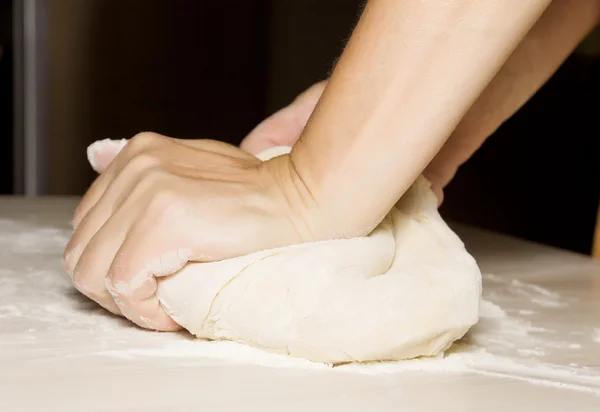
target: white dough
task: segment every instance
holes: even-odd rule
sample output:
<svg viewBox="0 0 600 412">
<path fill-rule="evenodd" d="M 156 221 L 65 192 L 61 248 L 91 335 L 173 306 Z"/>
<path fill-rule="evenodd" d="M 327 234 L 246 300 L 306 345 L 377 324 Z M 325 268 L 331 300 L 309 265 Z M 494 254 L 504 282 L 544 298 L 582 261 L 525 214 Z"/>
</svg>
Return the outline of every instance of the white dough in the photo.
<svg viewBox="0 0 600 412">
<path fill-rule="evenodd" d="M 175 321 L 200 338 L 231 340 L 316 361 L 334 364 L 358 361 L 399 360 L 439 354 L 467 332 L 478 320 L 479 299 L 481 292 L 481 274 L 475 261 L 466 251 L 462 242 L 448 227 L 438 213 L 436 199 L 426 179 L 421 176 L 384 220 L 369 236 L 351 239 L 324 241 L 262 251 L 241 257 L 210 263 L 189 263 L 176 274 L 158 280 L 157 297 Z M 287 152 L 290 148 L 274 148 L 258 156 L 264 159 Z"/>
</svg>

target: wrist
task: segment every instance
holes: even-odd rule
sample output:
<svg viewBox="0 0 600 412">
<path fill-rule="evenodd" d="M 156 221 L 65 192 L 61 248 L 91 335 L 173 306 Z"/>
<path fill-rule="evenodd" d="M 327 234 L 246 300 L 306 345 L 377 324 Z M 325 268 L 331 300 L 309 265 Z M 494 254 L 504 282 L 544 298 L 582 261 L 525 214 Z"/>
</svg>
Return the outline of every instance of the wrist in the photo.
<svg viewBox="0 0 600 412">
<path fill-rule="evenodd" d="M 269 176 L 268 180 L 274 183 L 267 190 L 273 190 L 273 194 L 278 200 L 282 206 L 282 210 L 294 228 L 301 243 L 328 239 L 323 233 L 323 225 L 318 223 L 324 221 L 321 217 L 322 210 L 312 193 L 311 188 L 307 186 L 295 168 L 288 153 L 284 153 L 263 161 L 259 168 L 259 172 Z"/>
<path fill-rule="evenodd" d="M 283 204 L 283 209 L 292 224 L 301 242 L 305 242 L 361 236 L 370 233 L 385 215 L 387 210 L 381 212 L 381 219 L 365 222 L 359 216 L 371 216 L 371 211 L 364 213 L 364 206 L 378 204 L 373 202 L 363 202 L 356 199 L 352 201 L 345 200 L 348 196 L 340 192 L 355 194 L 356 190 L 345 190 L 341 181 L 333 187 L 327 187 L 313 174 L 315 169 L 310 167 L 310 154 L 306 152 L 298 153 L 295 145 L 292 153 L 280 155 L 264 161 L 260 166 L 261 172 L 268 174 L 276 195 Z"/>
<path fill-rule="evenodd" d="M 347 238 L 368 235 L 381 221 L 390 210 L 384 198 L 377 202 L 370 201 L 361 189 L 364 179 L 357 178 L 355 172 L 360 173 L 364 164 L 362 160 L 358 162 L 350 160 L 348 163 L 353 170 L 339 166 L 337 159 L 331 158 L 335 155 L 324 149 L 322 145 L 317 145 L 312 139 L 302 138 L 293 148 L 289 156 L 289 164 L 298 186 L 309 196 L 315 208 L 314 212 L 309 213 L 308 218 L 317 238 L 322 239 Z"/>
</svg>

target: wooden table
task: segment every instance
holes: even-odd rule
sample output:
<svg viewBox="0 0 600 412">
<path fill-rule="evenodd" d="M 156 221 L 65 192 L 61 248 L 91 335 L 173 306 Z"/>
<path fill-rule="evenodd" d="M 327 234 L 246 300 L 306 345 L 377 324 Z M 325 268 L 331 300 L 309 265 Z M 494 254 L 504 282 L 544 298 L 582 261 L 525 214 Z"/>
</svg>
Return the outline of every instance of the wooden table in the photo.
<svg viewBox="0 0 600 412">
<path fill-rule="evenodd" d="M 391 411 L 405 410 L 428 411 L 600 411 L 600 265 L 586 257 L 485 232 L 459 227 L 455 228 L 479 262 L 485 277 L 481 321 L 444 359 L 418 360 L 403 363 L 332 369 L 322 365 L 278 367 L 267 366 L 277 355 L 264 354 L 266 361 L 255 362 L 241 356 L 246 347 L 231 345 L 224 353 L 222 343 L 197 341 L 184 334 L 155 333 L 137 329 L 127 322 L 108 315 L 75 292 L 63 276 L 61 253 L 70 235 L 69 222 L 76 198 L 46 198 L 40 199 L 0 198 L 0 411 L 142 411 L 215 410 L 298 411 L 302 410 Z M 239 359 L 221 360 L 225 352 Z"/>
</svg>

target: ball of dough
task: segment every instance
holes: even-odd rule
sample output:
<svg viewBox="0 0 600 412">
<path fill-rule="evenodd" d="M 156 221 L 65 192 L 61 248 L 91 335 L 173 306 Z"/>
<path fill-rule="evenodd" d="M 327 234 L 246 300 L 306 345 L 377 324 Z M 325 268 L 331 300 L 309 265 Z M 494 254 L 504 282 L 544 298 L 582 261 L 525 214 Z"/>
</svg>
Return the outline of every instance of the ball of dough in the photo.
<svg viewBox="0 0 600 412">
<path fill-rule="evenodd" d="M 444 222 L 437 210 L 437 200 L 425 178 L 420 177 L 375 230 L 368 236 L 349 239 L 323 241 L 261 251 L 240 257 L 212 263 L 189 263 L 177 273 L 158 280 L 157 297 L 174 320 L 199 338 L 234 341 L 289 355 L 332 364 L 340 363 L 406 359 L 439 354 L 464 335 L 478 320 L 479 299 L 481 294 L 481 273 L 475 261 L 465 249 L 461 241 Z M 270 149 L 257 156 L 263 160 L 290 151 L 286 147 Z"/>
</svg>

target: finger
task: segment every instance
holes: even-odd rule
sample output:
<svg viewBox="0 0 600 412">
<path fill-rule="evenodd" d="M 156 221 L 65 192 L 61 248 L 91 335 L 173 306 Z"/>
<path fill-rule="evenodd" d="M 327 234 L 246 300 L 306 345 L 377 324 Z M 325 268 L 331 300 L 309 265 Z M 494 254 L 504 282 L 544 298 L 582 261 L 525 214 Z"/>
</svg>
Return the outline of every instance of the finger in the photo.
<svg viewBox="0 0 600 412">
<path fill-rule="evenodd" d="M 74 213 L 73 220 L 73 228 L 76 230 L 89 212 L 103 196 L 116 174 L 117 168 L 115 162 L 112 162 L 104 172 L 96 178 L 90 187 L 86 192 L 79 203 Z"/>
<path fill-rule="evenodd" d="M 73 228 L 77 228 L 83 219 L 89 211 L 101 197 L 114 175 L 116 167 L 110 168 L 114 160 L 126 145 L 127 139 L 117 140 L 104 139 L 106 140 L 97 141 L 87 147 L 87 158 L 91 166 L 100 176 L 96 178 L 80 202 L 75 211 L 73 219 Z"/>
<path fill-rule="evenodd" d="M 73 225 L 75 229 L 91 209 L 100 199 L 114 178 L 118 175 L 122 168 L 126 166 L 132 158 L 143 152 L 156 148 L 168 141 L 166 137 L 153 133 L 144 132 L 137 135 L 130 139 L 107 168 L 94 182 L 90 188 L 83 197 L 75 212 L 73 220 Z"/>
<path fill-rule="evenodd" d="M 255 155 L 264 150 L 277 146 L 293 146 L 299 138 L 301 134 L 325 89 L 327 81 L 322 81 L 315 84 L 301 94 L 289 105 L 266 119 L 247 135 L 240 144 L 240 148 L 247 152 Z"/>
<path fill-rule="evenodd" d="M 195 257 L 191 249 L 184 246 L 190 242 L 186 235 L 177 230 L 185 222 L 177 222 L 178 218 L 171 212 L 180 210 L 176 196 L 166 195 L 155 196 L 146 209 L 144 216 L 138 220 L 129 232 L 121 247 L 117 252 L 110 268 L 107 280 L 107 286 L 124 316 L 141 327 L 164 331 L 178 330 L 182 328 L 167 315 L 155 295 L 157 286 L 156 277 L 166 276 L 176 272 Z"/>
<path fill-rule="evenodd" d="M 98 214 L 103 210 L 110 210 L 109 217 L 94 234 L 91 229 L 82 234 L 77 230 L 73 236 L 75 239 L 70 246 L 71 254 L 78 254 L 77 250 L 82 250 L 73 271 L 73 283 L 79 291 L 102 306 L 114 313 L 121 313 L 118 302 L 114 301 L 114 297 L 106 287 L 106 280 L 110 266 L 123 242 L 134 221 L 147 203 L 148 189 L 152 182 L 161 178 L 155 173 L 146 173 L 117 208 L 114 210 L 102 207 L 98 207 Z M 92 232 L 91 238 L 87 241 L 81 237 L 89 237 Z"/>
<path fill-rule="evenodd" d="M 431 181 L 439 186 L 443 190 L 453 178 L 459 169 L 482 145 L 488 137 L 487 129 L 483 129 L 472 125 L 467 116 L 465 116 L 440 150 L 425 169 L 424 173 Z"/>
<path fill-rule="evenodd" d="M 183 147 L 198 149 L 198 151 L 207 152 L 239 159 L 241 153 L 234 146 L 220 142 L 209 140 L 175 139 L 149 133 L 143 133 L 136 136 L 127 144 L 125 139 L 118 141 L 106 139 L 95 143 L 88 148 L 88 158 L 93 168 L 98 171 L 103 171 L 103 174 L 98 177 L 84 196 L 77 209 L 73 221 L 73 225 L 76 229 L 83 219 L 102 197 L 104 193 L 115 178 L 134 158 L 146 155 L 152 157 L 152 152 L 164 154 L 164 150 L 158 149 L 171 143 L 175 143 Z M 189 157 L 188 153 L 177 149 L 172 155 L 174 162 L 181 161 L 181 156 Z M 192 159 L 192 164 L 203 161 L 201 158 Z M 114 161 L 118 155 L 118 161 Z"/>
<path fill-rule="evenodd" d="M 310 107 L 312 111 L 321 97 L 323 93 L 328 82 L 329 81 L 325 80 L 316 83 L 300 94 L 294 101 L 294 103 L 298 103 L 306 105 Z"/>
<path fill-rule="evenodd" d="M 266 149 L 277 146 L 293 146 L 300 136 L 305 125 L 298 116 L 295 111 L 296 107 L 291 105 L 277 112 L 262 122 L 248 134 L 240 144 L 240 148 L 249 153 L 254 155 Z"/>
<path fill-rule="evenodd" d="M 117 303 L 107 289 L 105 282 L 107 273 L 114 256 L 124 241 L 131 224 L 127 218 L 127 207 L 125 203 L 92 237 L 82 252 L 73 271 L 73 283 L 80 292 L 111 312 L 117 314 L 121 313 Z"/>
<path fill-rule="evenodd" d="M 104 173 L 118 154 L 127 143 L 127 139 L 117 140 L 104 139 L 106 140 L 97 141 L 87 147 L 87 155 L 88 161 L 94 170 L 100 174 Z M 102 195 L 105 182 L 110 180 L 112 173 L 107 172 L 108 176 L 95 179 L 88 191 L 88 199 L 84 201 L 80 202 L 74 214 L 73 222 L 73 227 L 76 228 L 89 209 L 89 207 L 86 203 L 93 205 L 95 201 Z"/>
<path fill-rule="evenodd" d="M 87 149 L 87 158 L 93 170 L 100 174 L 106 170 L 110 164 L 116 157 L 120 151 L 124 148 L 127 143 L 126 139 L 117 140 L 105 139 L 92 143 Z"/>
<path fill-rule="evenodd" d="M 78 224 L 64 252 L 64 262 L 67 273 L 72 274 L 83 252 L 87 247 L 90 240 L 106 222 L 114 211 L 118 209 L 126 198 L 131 195 L 138 186 L 144 174 L 150 170 L 158 167 L 162 163 L 160 158 L 149 153 L 145 153 L 133 158 L 121 171 L 102 194 L 99 200 L 95 203 Z"/>
</svg>

